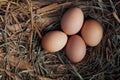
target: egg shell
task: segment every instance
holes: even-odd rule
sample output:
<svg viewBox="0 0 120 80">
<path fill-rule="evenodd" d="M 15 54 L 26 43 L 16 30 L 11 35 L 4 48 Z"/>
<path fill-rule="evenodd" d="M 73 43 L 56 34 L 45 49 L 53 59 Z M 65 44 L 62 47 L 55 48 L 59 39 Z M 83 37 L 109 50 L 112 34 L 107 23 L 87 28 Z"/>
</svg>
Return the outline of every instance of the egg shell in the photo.
<svg viewBox="0 0 120 80">
<path fill-rule="evenodd" d="M 61 27 L 64 32 L 68 35 L 72 35 L 75 34 L 79 32 L 83 24 L 84 18 L 84 16 L 82 10 L 79 8 L 72 8 L 67 11 L 65 13 L 62 18 L 61 23 Z"/>
<path fill-rule="evenodd" d="M 60 31 L 51 31 L 47 33 L 42 39 L 42 46 L 46 51 L 51 52 L 56 52 L 60 50 L 66 45 L 67 39 L 68 39 L 66 34 L 64 32 Z"/>
<path fill-rule="evenodd" d="M 78 35 L 74 35 L 70 37 L 66 46 L 66 54 L 70 61 L 76 63 L 81 61 L 84 57 L 86 53 L 86 46 L 84 40 Z"/>
<path fill-rule="evenodd" d="M 102 38 L 103 34 L 103 29 L 101 24 L 97 21 L 93 19 L 89 19 L 87 20 L 86 20 L 82 28 L 81 33 L 82 36 L 87 45 L 92 46 L 97 46 L 100 42 Z"/>
</svg>

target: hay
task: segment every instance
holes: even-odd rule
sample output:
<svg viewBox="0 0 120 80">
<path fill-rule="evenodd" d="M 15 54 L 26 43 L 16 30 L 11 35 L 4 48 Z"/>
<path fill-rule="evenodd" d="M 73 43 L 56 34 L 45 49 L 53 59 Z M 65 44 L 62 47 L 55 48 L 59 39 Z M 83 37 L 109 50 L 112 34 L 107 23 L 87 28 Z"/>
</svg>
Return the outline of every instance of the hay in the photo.
<svg viewBox="0 0 120 80">
<path fill-rule="evenodd" d="M 115 80 L 119 80 L 120 78 L 120 17 L 119 11 L 120 6 L 120 2 L 112 2 L 112 0 L 110 0 L 107 2 L 103 2 L 102 0 L 94 1 L 74 1 L 56 0 L 58 1 L 50 0 L 45 1 L 43 0 L 31 0 L 20 0 L 16 1 L 16 0 L 11 1 L 5 0 L 0 0 L 0 78 L 3 80 L 14 80 L 12 79 L 21 80 L 55 80 L 89 80 L 87 79 L 94 80 L 108 80 L 106 79 Z M 79 63 L 75 64 L 71 63 L 67 58 L 65 55 L 64 49 L 54 54 L 49 54 L 42 49 L 40 41 L 41 41 L 43 35 L 47 32 L 53 30 L 59 30 L 60 28 L 60 21 L 63 14 L 70 7 L 81 7 L 85 15 L 85 19 L 89 17 L 93 18 L 97 20 L 103 25 L 104 33 L 103 39 L 99 45 L 95 47 L 87 47 L 87 53 L 83 61 Z"/>
</svg>

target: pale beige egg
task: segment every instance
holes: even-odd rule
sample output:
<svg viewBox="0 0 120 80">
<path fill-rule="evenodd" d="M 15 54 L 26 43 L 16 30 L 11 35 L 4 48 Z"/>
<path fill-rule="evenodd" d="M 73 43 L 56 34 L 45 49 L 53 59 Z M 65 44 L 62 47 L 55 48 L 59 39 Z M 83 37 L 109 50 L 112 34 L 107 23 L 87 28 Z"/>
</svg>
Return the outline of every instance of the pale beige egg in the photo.
<svg viewBox="0 0 120 80">
<path fill-rule="evenodd" d="M 42 46 L 46 51 L 51 52 L 56 52 L 60 50 L 66 45 L 67 41 L 67 39 L 68 39 L 66 34 L 64 32 L 60 31 L 51 31 L 47 33 L 42 39 Z"/>
</svg>

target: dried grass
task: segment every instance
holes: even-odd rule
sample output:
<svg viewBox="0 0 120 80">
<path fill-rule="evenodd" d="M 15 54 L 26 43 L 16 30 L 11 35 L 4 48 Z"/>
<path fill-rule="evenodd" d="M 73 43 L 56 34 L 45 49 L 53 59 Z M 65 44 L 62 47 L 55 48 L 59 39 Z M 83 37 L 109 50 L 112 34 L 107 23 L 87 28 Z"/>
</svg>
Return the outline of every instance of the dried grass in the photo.
<svg viewBox="0 0 120 80">
<path fill-rule="evenodd" d="M 37 1 L 26 0 L 16 1 L 0 0 L 0 79 L 3 80 L 37 80 L 89 80 L 87 79 L 94 80 L 108 80 L 106 79 L 115 80 L 119 80 L 120 78 L 120 19 L 119 8 L 120 2 L 114 2 L 111 0 L 107 1 L 109 2 L 104 2 L 101 0 L 99 0 L 95 2 L 94 0 L 90 1 L 69 1 L 69 2 L 64 0 L 52 1 L 54 0 L 45 1 L 41 0 Z M 64 49 L 54 54 L 49 54 L 42 49 L 41 47 L 41 43 L 40 42 L 43 35 L 47 32 L 51 30 L 58 29 L 60 29 L 60 21 L 63 14 L 67 9 L 71 7 L 76 7 L 74 6 L 82 8 L 86 18 L 90 17 L 95 19 L 99 21 L 103 26 L 104 30 L 104 34 L 103 38 L 101 42 L 98 46 L 94 47 L 87 47 L 87 53 L 83 61 L 79 63 L 75 64 L 71 63 L 67 58 L 65 55 L 65 53 Z"/>
</svg>

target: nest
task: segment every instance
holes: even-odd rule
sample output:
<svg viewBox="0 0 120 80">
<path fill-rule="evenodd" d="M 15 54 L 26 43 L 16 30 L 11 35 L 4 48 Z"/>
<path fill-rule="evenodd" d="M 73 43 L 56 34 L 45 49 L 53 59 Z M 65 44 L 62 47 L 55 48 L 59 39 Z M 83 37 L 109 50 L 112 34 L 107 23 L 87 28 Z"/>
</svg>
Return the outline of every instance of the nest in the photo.
<svg viewBox="0 0 120 80">
<path fill-rule="evenodd" d="M 103 2 L 102 0 L 94 1 L 95 0 L 89 1 L 81 1 L 75 0 L 77 1 L 55 0 L 57 1 L 51 0 L 18 0 L 14 0 L 10 1 L 6 0 L 0 0 L 0 79 L 3 80 L 14 80 L 12 79 L 21 80 L 89 80 L 87 79 L 94 80 L 120 80 L 120 18 L 119 20 L 120 14 L 120 2 L 112 2 L 112 0 L 110 0 L 107 2 Z M 60 24 L 61 18 L 65 11 L 72 7 L 80 7 L 83 11 L 86 19 L 90 17 L 95 19 L 99 21 L 103 26 L 104 31 L 104 35 L 101 42 L 98 46 L 94 47 L 87 47 L 87 52 L 85 58 L 81 62 L 74 64 L 69 61 L 66 56 L 64 50 L 59 51 L 54 54 L 50 54 L 42 49 L 41 46 L 41 40 L 43 35 L 52 30 L 59 30 L 60 28 Z"/>
</svg>

